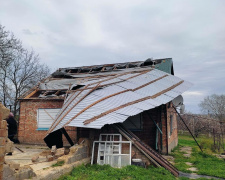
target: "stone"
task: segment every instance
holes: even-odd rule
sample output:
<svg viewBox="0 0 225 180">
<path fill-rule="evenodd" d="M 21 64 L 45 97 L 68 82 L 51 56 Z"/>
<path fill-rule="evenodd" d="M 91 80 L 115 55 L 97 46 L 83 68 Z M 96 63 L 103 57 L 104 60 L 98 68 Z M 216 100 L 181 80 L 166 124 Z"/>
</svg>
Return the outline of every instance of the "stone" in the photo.
<svg viewBox="0 0 225 180">
<path fill-rule="evenodd" d="M 13 169 L 8 166 L 10 165 L 5 164 L 3 167 L 3 179 L 8 179 L 6 178 L 14 175 L 14 170 Z"/>
<path fill-rule="evenodd" d="M 55 155 L 57 149 L 56 146 L 52 146 L 51 151 L 52 155 Z"/>
<path fill-rule="evenodd" d="M 48 162 L 53 161 L 54 160 L 54 156 L 50 155 L 47 155 L 46 158 Z"/>
<path fill-rule="evenodd" d="M 193 164 L 189 162 L 185 162 L 185 164 L 187 164 L 189 166 L 193 166 Z"/>
<path fill-rule="evenodd" d="M 46 150 L 42 151 L 39 155 L 39 156 L 43 156 L 52 155 L 51 150 Z"/>
<path fill-rule="evenodd" d="M 36 175 L 33 170 L 29 165 L 27 165 L 22 167 L 21 167 L 19 171 L 15 174 L 16 179 L 31 179 L 31 178 L 36 176 Z"/>
<path fill-rule="evenodd" d="M 198 171 L 198 169 L 194 167 L 191 167 L 186 170 L 195 171 L 195 172 Z"/>
<path fill-rule="evenodd" d="M 34 163 L 38 162 L 39 160 L 39 155 L 36 155 L 32 157 L 31 161 Z"/>
<path fill-rule="evenodd" d="M 70 154 L 72 154 L 76 153 L 76 152 L 78 149 L 78 145 L 73 145 L 75 146 L 70 147 Z"/>
<path fill-rule="evenodd" d="M 64 148 L 60 148 L 58 149 L 57 149 L 55 153 L 55 157 L 57 158 L 64 155 L 65 153 L 65 149 Z"/>
<path fill-rule="evenodd" d="M 65 152 L 64 150 L 65 155 L 68 155 L 70 153 L 70 149 L 69 148 L 65 148 Z"/>
</svg>

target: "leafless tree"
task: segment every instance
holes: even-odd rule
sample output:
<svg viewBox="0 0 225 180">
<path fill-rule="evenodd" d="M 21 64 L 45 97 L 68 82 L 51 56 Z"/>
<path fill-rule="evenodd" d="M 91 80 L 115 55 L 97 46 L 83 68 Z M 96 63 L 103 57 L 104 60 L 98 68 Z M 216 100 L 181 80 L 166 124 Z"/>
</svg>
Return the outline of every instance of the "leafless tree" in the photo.
<svg viewBox="0 0 225 180">
<path fill-rule="evenodd" d="M 50 71 L 46 65 L 40 63 L 38 55 L 36 55 L 34 51 L 30 51 L 23 49 L 21 41 L 15 38 L 13 34 L 9 32 L 4 30 L 4 27 L 0 25 L 0 98 L 5 106 L 9 104 L 13 105 L 13 111 L 15 114 L 18 107 L 18 102 L 17 98 L 32 87 L 39 81 L 48 75 Z"/>
<path fill-rule="evenodd" d="M 224 150 L 224 131 L 225 113 L 225 95 L 218 95 L 214 94 L 210 96 L 207 96 L 199 105 L 202 110 L 202 112 L 207 113 L 212 117 L 218 120 L 218 121 L 220 125 L 221 136 L 222 142 L 222 147 Z"/>
</svg>

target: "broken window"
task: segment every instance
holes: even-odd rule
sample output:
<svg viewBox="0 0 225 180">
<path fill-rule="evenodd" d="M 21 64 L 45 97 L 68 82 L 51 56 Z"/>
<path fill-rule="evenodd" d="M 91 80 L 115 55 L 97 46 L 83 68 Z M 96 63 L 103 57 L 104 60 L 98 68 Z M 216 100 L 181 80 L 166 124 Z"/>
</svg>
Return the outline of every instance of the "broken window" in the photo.
<svg viewBox="0 0 225 180">
<path fill-rule="evenodd" d="M 44 108 L 39 108 L 37 111 L 37 125 L 38 129 L 36 130 L 48 130 L 55 119 L 55 118 L 57 114 L 60 110 L 60 108 L 55 108 L 49 109 L 51 108 L 47 109 L 49 108 L 43 109 Z"/>
</svg>

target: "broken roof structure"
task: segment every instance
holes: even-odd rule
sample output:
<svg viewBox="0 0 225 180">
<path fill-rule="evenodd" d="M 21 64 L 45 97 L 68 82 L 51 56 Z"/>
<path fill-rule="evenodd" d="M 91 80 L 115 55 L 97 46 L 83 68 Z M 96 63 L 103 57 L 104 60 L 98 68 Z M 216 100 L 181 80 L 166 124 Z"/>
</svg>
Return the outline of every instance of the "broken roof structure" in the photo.
<svg viewBox="0 0 225 180">
<path fill-rule="evenodd" d="M 140 113 L 146 110 L 152 109 L 156 107 L 169 102 L 181 94 L 191 86 L 191 83 L 185 81 L 177 77 L 173 76 L 173 68 L 168 69 L 168 73 L 156 69 L 158 62 L 162 63 L 163 60 L 157 60 L 153 61 L 148 59 L 147 61 L 141 62 L 127 63 L 108 65 L 77 68 L 65 68 L 53 73 L 53 77 L 61 75 L 70 79 L 55 80 L 44 82 L 39 85 L 40 89 L 45 90 L 57 88 L 58 91 L 61 87 L 63 91 L 69 83 L 70 90 L 62 108 L 58 114 L 48 133 L 55 131 L 63 127 L 68 126 L 82 127 L 99 129 L 107 124 L 122 123 L 129 117 Z M 43 97 L 40 94 L 39 97 Z"/>
</svg>

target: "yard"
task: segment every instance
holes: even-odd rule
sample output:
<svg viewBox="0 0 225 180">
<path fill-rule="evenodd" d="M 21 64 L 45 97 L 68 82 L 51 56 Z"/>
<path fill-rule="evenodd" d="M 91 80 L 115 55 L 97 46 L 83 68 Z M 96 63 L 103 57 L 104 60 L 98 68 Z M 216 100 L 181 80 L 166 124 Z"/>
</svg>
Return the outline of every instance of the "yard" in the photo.
<svg viewBox="0 0 225 180">
<path fill-rule="evenodd" d="M 199 143 L 203 146 L 203 153 L 199 150 L 193 139 L 189 136 L 185 136 L 179 135 L 179 145 L 170 155 L 175 158 L 174 162 L 179 171 L 190 173 L 194 173 L 198 174 L 218 177 L 225 178 L 225 161 L 216 157 L 214 152 L 212 152 L 211 147 L 212 141 L 207 138 L 201 137 L 197 139 Z M 147 169 L 135 166 L 129 166 L 119 169 L 112 168 L 106 165 L 102 166 L 96 165 L 89 165 L 85 166 L 83 165 L 74 169 L 71 173 L 65 176 L 61 176 L 59 180 L 75 180 L 73 179 L 82 180 L 97 180 L 102 179 L 107 180 L 119 180 L 117 179 L 125 180 L 138 179 L 142 180 L 153 179 L 180 179 L 184 180 L 189 178 L 184 177 L 176 178 L 163 168 L 158 168 L 150 167 Z M 198 178 L 201 179 L 207 179 L 205 178 Z"/>
<path fill-rule="evenodd" d="M 179 146 L 175 148 L 171 155 L 175 158 L 175 167 L 179 170 L 183 172 L 191 173 L 195 173 L 203 175 L 215 176 L 216 177 L 225 178 L 225 162 L 223 158 L 218 158 L 217 159 L 216 154 L 220 154 L 217 152 L 213 152 L 212 149 L 213 142 L 211 138 L 201 137 L 197 138 L 197 140 L 203 149 L 202 153 L 194 141 L 191 136 L 183 136 L 179 135 Z M 191 153 L 190 157 L 188 157 L 187 147 L 191 147 Z M 186 151 L 185 153 L 185 149 L 186 147 Z"/>
</svg>

